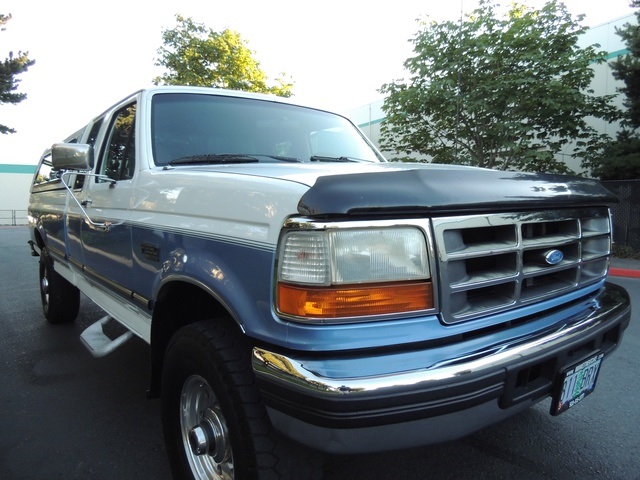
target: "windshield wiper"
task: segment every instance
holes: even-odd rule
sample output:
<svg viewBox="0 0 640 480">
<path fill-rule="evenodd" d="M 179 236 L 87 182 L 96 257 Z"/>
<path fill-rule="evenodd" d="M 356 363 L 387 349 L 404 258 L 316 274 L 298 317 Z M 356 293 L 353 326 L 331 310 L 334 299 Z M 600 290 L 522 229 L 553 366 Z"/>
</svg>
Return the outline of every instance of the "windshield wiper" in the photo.
<svg viewBox="0 0 640 480">
<path fill-rule="evenodd" d="M 233 164 L 254 163 L 258 163 L 259 159 L 249 155 L 237 154 L 204 154 L 200 155 L 194 155 L 182 157 L 169 162 L 170 165 L 208 164 Z"/>
<path fill-rule="evenodd" d="M 269 163 L 268 159 L 275 160 L 279 162 L 297 163 L 301 163 L 300 159 L 292 157 L 264 154 L 232 154 L 204 154 L 182 157 L 169 162 L 170 165 L 205 164 L 235 164 L 252 163 L 265 162 Z"/>
<path fill-rule="evenodd" d="M 337 157 L 323 156 L 319 156 L 315 155 L 310 157 L 310 162 L 337 162 L 341 163 L 350 162 L 359 162 L 360 160 L 355 159 L 344 156 Z"/>
<path fill-rule="evenodd" d="M 261 156 L 268 157 L 268 158 L 280 161 L 292 163 L 302 163 L 302 162 L 299 158 L 274 155 L 260 154 L 256 154 L 256 156 Z"/>
</svg>

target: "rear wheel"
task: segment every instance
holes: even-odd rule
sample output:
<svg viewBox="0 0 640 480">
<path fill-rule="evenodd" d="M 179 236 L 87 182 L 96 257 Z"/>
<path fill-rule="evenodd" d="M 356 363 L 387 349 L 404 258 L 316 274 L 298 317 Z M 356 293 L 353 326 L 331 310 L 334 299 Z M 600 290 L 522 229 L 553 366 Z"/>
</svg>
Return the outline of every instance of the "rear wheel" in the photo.
<svg viewBox="0 0 640 480">
<path fill-rule="evenodd" d="M 39 282 L 41 299 L 43 311 L 45 317 L 49 323 L 56 324 L 70 322 L 74 321 L 78 314 L 80 303 L 80 294 L 79 290 L 56 272 L 53 267 L 53 261 L 46 247 L 41 250 L 39 266 Z"/>
<path fill-rule="evenodd" d="M 162 412 L 165 441 L 173 473 L 175 479 L 300 479 L 321 477 L 321 455 L 278 436 L 271 426 L 251 369 L 250 349 L 239 332 L 222 322 L 208 321 L 188 325 L 177 332 L 172 338 L 166 351 L 162 377 Z"/>
</svg>

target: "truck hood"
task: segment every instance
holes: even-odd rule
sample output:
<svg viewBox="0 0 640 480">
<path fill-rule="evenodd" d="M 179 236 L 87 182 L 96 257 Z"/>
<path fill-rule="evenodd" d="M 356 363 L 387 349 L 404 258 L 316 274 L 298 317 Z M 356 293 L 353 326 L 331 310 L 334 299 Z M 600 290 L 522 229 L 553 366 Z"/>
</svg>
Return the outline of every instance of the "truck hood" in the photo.
<svg viewBox="0 0 640 480">
<path fill-rule="evenodd" d="M 571 176 L 501 171 L 464 167 L 402 164 L 388 170 L 383 168 L 376 172 L 321 176 L 301 199 L 298 208 L 300 214 L 317 216 L 332 215 L 402 214 L 417 213 L 443 214 L 466 212 L 499 211 L 594 205 L 606 205 L 617 202 L 617 198 L 595 180 Z"/>
<path fill-rule="evenodd" d="M 267 164 L 259 165 L 253 164 L 249 170 L 246 165 L 228 168 L 234 173 L 255 175 L 297 182 L 311 187 L 299 200 L 298 209 L 300 214 L 312 216 L 360 215 L 382 214 L 386 215 L 470 213 L 488 211 L 500 211 L 617 204 L 617 198 L 596 180 L 573 176 L 500 171 L 464 166 L 409 163 L 352 164 L 297 164 L 281 165 Z"/>
</svg>

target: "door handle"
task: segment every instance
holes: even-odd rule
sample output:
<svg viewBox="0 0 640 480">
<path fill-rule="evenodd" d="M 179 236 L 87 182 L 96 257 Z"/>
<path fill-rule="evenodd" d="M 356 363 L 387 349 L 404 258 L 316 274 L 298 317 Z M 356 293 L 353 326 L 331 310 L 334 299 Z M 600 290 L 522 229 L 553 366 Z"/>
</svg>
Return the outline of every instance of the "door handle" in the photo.
<svg viewBox="0 0 640 480">
<path fill-rule="evenodd" d="M 77 198 L 65 179 L 65 175 L 73 173 L 69 171 L 63 171 L 60 177 L 61 182 L 73 200 L 80 208 L 89 225 L 94 228 L 103 231 L 108 232 L 113 225 L 111 222 L 93 222 L 85 210 L 84 207 L 92 204 L 92 200 L 89 198 L 81 202 Z M 113 188 L 116 183 L 116 180 L 108 179 L 112 182 L 109 188 Z M 85 174 L 89 176 L 100 178 L 104 176 L 91 174 Z M 124 222 L 121 222 L 114 225 L 120 225 Z"/>
</svg>

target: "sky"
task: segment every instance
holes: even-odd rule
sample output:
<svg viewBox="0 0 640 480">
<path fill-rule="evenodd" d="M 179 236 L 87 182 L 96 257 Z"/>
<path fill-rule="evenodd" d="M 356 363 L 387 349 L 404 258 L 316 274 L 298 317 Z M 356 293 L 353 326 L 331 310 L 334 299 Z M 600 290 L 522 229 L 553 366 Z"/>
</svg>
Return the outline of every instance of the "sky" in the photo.
<svg viewBox="0 0 640 480">
<path fill-rule="evenodd" d="M 16 105 L 0 105 L 0 123 L 16 129 L 18 133 L 0 136 L 0 164 L 36 164 L 44 149 L 74 132 L 112 105 L 135 91 L 152 85 L 152 79 L 162 71 L 154 65 L 158 48 L 162 46 L 162 30 L 176 26 L 175 15 L 181 14 L 218 32 L 228 28 L 238 32 L 270 78 L 275 80 L 283 71 L 294 84 L 293 99 L 297 102 L 345 114 L 354 108 L 379 100 L 379 87 L 404 76 L 402 64 L 412 53 L 410 40 L 420 28 L 418 20 L 454 20 L 477 7 L 478 0 L 392 0 L 388 2 L 372 2 L 368 0 L 326 0 L 314 3 L 302 0 L 281 0 L 273 2 L 262 0 L 223 1 L 209 0 L 111 0 L 100 2 L 81 0 L 0 0 L 0 13 L 13 15 L 4 32 L 0 32 L 0 59 L 8 58 L 10 52 L 27 52 L 36 63 L 20 76 L 19 92 L 27 93 L 27 99 Z M 582 25 L 593 26 L 633 13 L 628 0 L 564 0 L 572 15 L 585 14 Z M 544 0 L 526 0 L 519 2 L 536 7 L 543 5 Z"/>
</svg>

